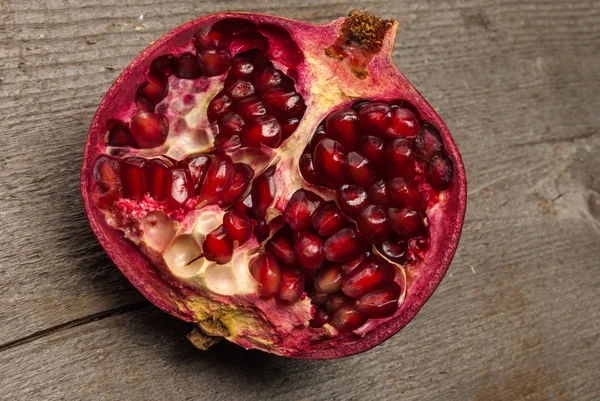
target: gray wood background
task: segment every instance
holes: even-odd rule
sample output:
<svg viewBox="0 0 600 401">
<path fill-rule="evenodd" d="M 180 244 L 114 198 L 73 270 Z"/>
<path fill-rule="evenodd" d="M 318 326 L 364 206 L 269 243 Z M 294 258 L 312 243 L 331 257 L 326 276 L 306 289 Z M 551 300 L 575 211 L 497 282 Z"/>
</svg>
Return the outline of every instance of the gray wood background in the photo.
<svg viewBox="0 0 600 401">
<path fill-rule="evenodd" d="M 600 400 L 600 4 L 594 0 L 368 0 L 354 3 L 338 0 L 224 1 L 125 0 L 0 0 L 0 400 L 98 399 L 103 400 L 577 400 Z M 190 328 L 156 309 L 141 297 L 110 262 L 89 229 L 79 194 L 79 171 L 83 145 L 94 110 L 116 76 L 143 48 L 172 28 L 203 14 L 224 10 L 263 12 L 320 23 L 346 14 L 356 6 L 401 23 L 394 59 L 397 65 L 443 116 L 463 153 L 469 180 L 469 203 L 464 233 L 455 259 L 440 288 L 405 330 L 371 352 L 342 360 L 309 362 L 285 359 L 223 343 L 204 353 L 196 352 L 183 336 Z"/>
</svg>

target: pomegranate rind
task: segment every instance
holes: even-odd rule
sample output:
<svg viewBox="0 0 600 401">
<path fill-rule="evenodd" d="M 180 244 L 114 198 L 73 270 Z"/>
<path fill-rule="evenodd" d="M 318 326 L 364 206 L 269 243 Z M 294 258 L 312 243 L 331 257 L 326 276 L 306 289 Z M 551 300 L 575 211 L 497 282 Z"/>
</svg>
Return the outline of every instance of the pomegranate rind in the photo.
<svg viewBox="0 0 600 401">
<path fill-rule="evenodd" d="M 319 26 L 277 17 L 246 13 L 222 13 L 207 16 L 187 23 L 166 34 L 138 56 L 120 75 L 102 100 L 92 122 L 85 147 L 81 177 L 81 189 L 84 207 L 93 231 L 111 259 L 129 280 L 145 297 L 162 310 L 183 320 L 196 323 L 217 316 L 227 329 L 227 339 L 246 348 L 255 348 L 276 354 L 303 359 L 327 359 L 343 357 L 363 352 L 383 342 L 401 329 L 414 317 L 442 280 L 457 249 L 466 210 L 466 176 L 460 153 L 445 124 L 429 104 L 394 66 L 391 56 L 398 24 L 394 21 L 383 41 L 381 50 L 368 65 L 368 76 L 360 78 L 324 52 L 315 50 L 328 48 L 338 35 L 344 18 Z M 438 127 L 444 142 L 444 149 L 454 163 L 454 179 L 449 188 L 440 194 L 437 204 L 427 212 L 431 234 L 429 251 L 416 270 L 407 269 L 407 291 L 402 305 L 392 317 L 370 321 L 353 333 L 328 337 L 326 328 L 311 332 L 309 336 L 302 333 L 309 331 L 302 322 L 306 317 L 301 313 L 295 314 L 289 322 L 270 322 L 267 317 L 269 309 L 283 307 L 277 304 L 261 305 L 261 300 L 246 297 L 241 303 L 245 305 L 256 304 L 256 308 L 248 307 L 240 308 L 235 297 L 221 299 L 217 302 L 185 286 L 174 278 L 164 274 L 131 242 L 120 232 L 107 223 L 105 216 L 96 206 L 93 199 L 93 162 L 106 146 L 104 141 L 108 119 L 129 119 L 135 111 L 135 89 L 146 80 L 151 61 L 164 54 L 164 49 L 182 49 L 181 54 L 190 49 L 191 38 L 199 29 L 223 19 L 236 17 L 249 19 L 256 22 L 274 24 L 287 30 L 306 58 L 297 68 L 296 89 L 306 100 L 307 112 L 297 131 L 312 130 L 332 111 L 341 107 L 348 107 L 355 99 L 371 99 L 381 101 L 391 101 L 401 97 L 409 101 L 420 111 L 421 117 Z M 361 79 L 361 84 L 347 84 Z M 334 88 L 329 93 L 325 88 Z"/>
</svg>

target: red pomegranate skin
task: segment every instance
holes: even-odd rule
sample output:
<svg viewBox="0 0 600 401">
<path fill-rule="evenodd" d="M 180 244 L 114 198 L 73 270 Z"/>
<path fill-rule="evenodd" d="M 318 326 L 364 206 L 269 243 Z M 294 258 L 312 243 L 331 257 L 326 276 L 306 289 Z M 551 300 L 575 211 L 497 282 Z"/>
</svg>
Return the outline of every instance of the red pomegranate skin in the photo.
<svg viewBox="0 0 600 401">
<path fill-rule="evenodd" d="M 392 20 L 382 39 L 381 47 L 365 65 L 356 67 L 352 60 L 341 60 L 329 51 L 338 38 L 346 18 L 340 18 L 323 25 L 318 25 L 271 16 L 247 13 L 221 13 L 203 17 L 187 23 L 166 34 L 141 53 L 122 73 L 104 96 L 93 118 L 84 151 L 81 178 L 81 189 L 85 210 L 92 228 L 100 243 L 118 268 L 143 295 L 162 310 L 185 321 L 196 323 L 207 318 L 207 310 L 212 310 L 228 330 L 225 338 L 245 348 L 253 348 L 284 356 L 306 359 L 327 359 L 343 357 L 363 352 L 385 341 L 405 326 L 414 317 L 442 280 L 457 249 L 466 209 L 466 175 L 459 151 L 444 122 L 408 80 L 398 71 L 391 59 L 398 23 Z M 112 225 L 94 200 L 93 162 L 106 150 L 106 126 L 113 120 L 130 121 L 136 110 L 136 89 L 147 80 L 151 63 L 164 53 L 177 56 L 194 51 L 194 36 L 200 29 L 229 18 L 241 18 L 259 24 L 270 24 L 284 29 L 299 49 L 286 74 L 295 81 L 295 90 L 305 99 L 306 111 L 296 132 L 277 149 L 284 152 L 300 137 L 312 137 L 320 122 L 336 110 L 350 107 L 357 99 L 390 103 L 404 98 L 416 109 L 420 119 L 431 123 L 439 130 L 445 152 L 453 164 L 452 182 L 427 209 L 429 244 L 424 258 L 417 264 L 404 266 L 403 291 L 400 308 L 390 318 L 370 320 L 352 333 L 339 333 L 321 328 L 310 328 L 305 313 L 292 312 L 286 319 L 279 303 L 263 299 L 256 295 L 233 296 L 209 295 L 207 291 L 186 285 L 151 261 L 143 246 L 136 245 Z M 302 151 L 290 151 L 289 169 L 296 169 Z M 283 211 L 291 193 L 284 198 L 276 197 L 272 207 Z M 277 321 L 270 320 L 265 316 L 279 316 Z M 200 79 L 197 88 L 200 92 L 204 87 Z M 258 244 L 254 238 L 249 240 L 254 247 Z M 312 305 L 310 313 L 314 314 L 316 307 Z M 266 53 L 275 60 L 277 55 Z"/>
</svg>

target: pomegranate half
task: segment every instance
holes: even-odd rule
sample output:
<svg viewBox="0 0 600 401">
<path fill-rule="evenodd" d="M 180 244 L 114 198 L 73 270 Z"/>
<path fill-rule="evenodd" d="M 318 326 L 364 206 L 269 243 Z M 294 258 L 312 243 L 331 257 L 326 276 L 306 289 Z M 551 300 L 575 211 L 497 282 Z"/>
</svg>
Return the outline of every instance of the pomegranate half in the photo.
<svg viewBox="0 0 600 401">
<path fill-rule="evenodd" d="M 458 245 L 466 207 L 466 178 L 459 151 L 442 120 L 390 60 L 398 24 L 356 11 L 322 26 L 259 14 L 223 13 L 200 18 L 171 31 L 148 48 L 127 67 L 103 98 L 91 125 L 83 159 L 81 187 L 85 208 L 95 235 L 117 266 L 142 294 L 162 310 L 196 325 L 189 338 L 201 349 L 223 337 L 239 345 L 286 356 L 310 359 L 338 358 L 368 350 L 393 335 L 413 318 L 443 278 Z"/>
</svg>

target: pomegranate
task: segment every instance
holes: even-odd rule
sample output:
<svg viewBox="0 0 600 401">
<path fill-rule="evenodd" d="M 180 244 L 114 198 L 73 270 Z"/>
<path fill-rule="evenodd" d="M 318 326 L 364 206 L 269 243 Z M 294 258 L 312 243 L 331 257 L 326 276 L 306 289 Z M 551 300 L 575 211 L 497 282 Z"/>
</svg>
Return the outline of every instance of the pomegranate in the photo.
<svg viewBox="0 0 600 401">
<path fill-rule="evenodd" d="M 195 344 L 211 344 L 217 335 L 245 347 L 297 358 L 316 359 L 334 358 L 356 354 L 376 346 L 404 327 L 416 314 L 441 281 L 458 246 L 466 205 L 466 178 L 460 154 L 443 121 L 390 61 L 398 23 L 356 11 L 323 26 L 263 15 L 239 13 L 214 14 L 185 24 L 155 42 L 127 67 L 102 100 L 91 125 L 83 159 L 81 188 L 86 211 L 95 235 L 117 266 L 148 299 L 164 311 L 196 325 L 190 337 Z"/>
</svg>

